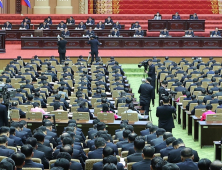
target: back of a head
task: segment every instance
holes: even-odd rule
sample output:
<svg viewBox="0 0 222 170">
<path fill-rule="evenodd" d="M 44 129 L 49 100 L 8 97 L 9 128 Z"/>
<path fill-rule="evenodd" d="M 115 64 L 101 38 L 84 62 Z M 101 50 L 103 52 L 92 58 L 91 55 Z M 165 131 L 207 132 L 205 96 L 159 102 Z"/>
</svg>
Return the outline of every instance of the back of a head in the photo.
<svg viewBox="0 0 222 170">
<path fill-rule="evenodd" d="M 33 151 L 33 147 L 29 144 L 26 144 L 21 147 L 21 151 L 26 157 L 30 157 L 31 156 Z"/>
<path fill-rule="evenodd" d="M 145 146 L 143 149 L 143 154 L 145 158 L 153 158 L 153 157 L 155 153 L 155 148 L 150 146 Z"/>
<path fill-rule="evenodd" d="M 209 170 L 211 163 L 212 162 L 208 159 L 206 158 L 202 158 L 204 159 L 199 160 L 198 165 L 199 170 Z"/>
<path fill-rule="evenodd" d="M 106 143 L 105 139 L 101 137 L 97 137 L 99 138 L 96 138 L 95 143 L 95 147 L 97 148 L 104 147 Z"/>
<path fill-rule="evenodd" d="M 162 170 L 162 167 L 167 163 L 160 157 L 154 157 L 151 161 L 151 166 L 153 170 Z"/>
<path fill-rule="evenodd" d="M 162 167 L 162 170 L 180 170 L 180 168 L 175 164 L 172 163 L 168 163 Z"/>
<path fill-rule="evenodd" d="M 0 136 L 0 144 L 5 144 L 7 141 L 7 137 L 5 136 Z"/>
<path fill-rule="evenodd" d="M 70 164 L 70 163 L 67 159 L 63 158 L 59 158 L 59 160 L 58 158 L 54 164 L 55 167 L 61 167 L 65 170 L 69 170 Z"/>
<path fill-rule="evenodd" d="M 44 141 L 45 135 L 44 134 L 40 132 L 36 132 L 34 135 L 34 139 L 35 137 L 39 143 L 40 142 Z"/>
<path fill-rule="evenodd" d="M 165 132 L 163 135 L 163 139 L 165 140 L 170 137 L 173 137 L 173 134 L 169 132 Z"/>
<path fill-rule="evenodd" d="M 176 139 L 175 137 L 170 137 L 166 139 L 166 145 L 169 145 L 173 143 Z"/>
<path fill-rule="evenodd" d="M 183 140 L 180 138 L 179 138 L 175 140 L 172 144 L 173 147 L 179 145 L 180 144 L 184 144 Z"/>
<path fill-rule="evenodd" d="M 206 107 L 207 110 L 212 110 L 212 108 L 213 108 L 211 104 L 207 104 Z"/>
<path fill-rule="evenodd" d="M 11 159 L 15 162 L 15 166 L 22 166 L 24 162 L 26 157 L 25 156 L 23 153 L 17 152 L 13 154 L 12 153 Z"/>
<path fill-rule="evenodd" d="M 61 148 L 60 147 L 60 151 L 58 155 L 57 154 L 57 159 L 62 158 L 67 159 L 70 163 L 71 159 L 71 155 L 68 153 L 64 151 L 61 152 Z M 72 147 L 71 149 L 73 150 Z"/>
<path fill-rule="evenodd" d="M 158 127 L 159 126 L 154 125 L 150 128 L 150 132 L 153 133 L 157 131 Z"/>
<path fill-rule="evenodd" d="M 166 131 L 166 130 L 162 128 L 158 128 L 156 131 L 156 134 L 158 137 L 163 135 Z"/>
<path fill-rule="evenodd" d="M 12 164 L 6 160 L 5 162 L 4 158 L 0 163 L 0 170 L 14 170 L 14 168 Z M 7 159 L 6 157 L 5 159 Z"/>
<path fill-rule="evenodd" d="M 127 130 L 131 130 L 129 131 L 134 132 L 134 127 L 132 125 L 128 125 L 124 128 Z"/>
<path fill-rule="evenodd" d="M 146 124 L 146 129 L 149 129 L 154 125 L 150 122 Z"/>
<path fill-rule="evenodd" d="M 33 148 L 36 147 L 37 143 L 37 139 L 33 137 L 29 137 L 26 141 L 26 144 L 30 144 Z"/>
<path fill-rule="evenodd" d="M 60 149 L 60 153 L 64 153 L 62 152 L 67 153 L 71 156 L 73 153 L 73 149 L 71 145 L 69 144 L 62 144 L 66 146 L 62 146 Z"/>
<path fill-rule="evenodd" d="M 123 136 L 125 139 L 128 138 L 128 137 L 131 132 L 130 130 L 126 130 L 126 128 L 123 132 Z"/>
<path fill-rule="evenodd" d="M 118 162 L 116 157 L 112 155 L 110 155 L 108 156 L 103 158 L 103 165 L 109 164 L 112 163 L 116 165 L 117 165 L 117 161 Z"/>
<path fill-rule="evenodd" d="M 143 138 L 137 137 L 136 137 L 134 142 L 134 146 L 136 150 L 140 151 L 144 148 L 145 144 L 145 140 L 141 139 Z"/>
<path fill-rule="evenodd" d="M 132 142 L 135 141 L 135 140 L 137 136 L 137 134 L 135 133 L 130 133 L 128 136 L 128 140 Z"/>
<path fill-rule="evenodd" d="M 106 146 L 103 150 L 103 156 L 106 157 L 110 155 L 114 155 L 114 149 L 108 146 Z"/>
<path fill-rule="evenodd" d="M 106 124 L 103 122 L 98 122 L 97 125 L 97 131 L 104 130 L 106 128 Z"/>
<path fill-rule="evenodd" d="M 117 166 L 115 164 L 111 163 L 108 163 L 104 165 L 103 170 L 117 170 Z"/>
<path fill-rule="evenodd" d="M 222 162 L 218 160 L 216 160 L 212 162 L 210 166 L 210 170 L 221 170 L 222 166 Z"/>
<path fill-rule="evenodd" d="M 192 149 L 187 147 L 181 150 L 181 157 L 185 158 L 183 159 L 191 158 L 193 155 Z"/>
</svg>

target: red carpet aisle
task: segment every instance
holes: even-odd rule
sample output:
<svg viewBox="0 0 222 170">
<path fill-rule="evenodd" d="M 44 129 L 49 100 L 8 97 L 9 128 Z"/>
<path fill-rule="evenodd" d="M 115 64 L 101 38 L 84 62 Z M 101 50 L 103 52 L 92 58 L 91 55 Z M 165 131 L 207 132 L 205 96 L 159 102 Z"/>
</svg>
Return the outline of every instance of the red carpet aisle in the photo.
<svg viewBox="0 0 222 170">
<path fill-rule="evenodd" d="M 89 4 L 88 8 L 89 14 L 109 14 L 112 12 L 114 14 L 153 14 L 157 12 L 159 12 L 162 14 L 171 14 L 177 12 L 181 14 L 190 14 L 194 13 L 203 14 L 218 14 L 219 12 L 218 4 L 218 0 L 88 0 Z M 110 10 L 111 6 L 112 7 L 112 11 Z"/>
<path fill-rule="evenodd" d="M 103 57 L 117 56 L 126 57 L 134 57 L 155 56 L 176 56 L 174 57 L 181 56 L 192 56 L 190 57 L 197 56 L 216 56 L 221 57 L 222 51 L 222 49 L 220 50 L 172 50 L 165 49 L 167 50 L 99 50 L 100 56 Z M 58 54 L 57 50 L 21 50 L 21 45 L 15 45 L 7 44 L 6 47 L 6 53 L 0 53 L 0 59 L 12 59 L 17 57 L 15 56 L 21 56 L 24 58 L 28 58 L 26 59 L 33 57 L 34 55 L 43 56 L 52 56 L 50 55 L 58 56 Z M 89 50 L 67 50 L 66 56 L 71 56 L 80 56 L 78 55 L 88 56 L 89 52 Z"/>
</svg>

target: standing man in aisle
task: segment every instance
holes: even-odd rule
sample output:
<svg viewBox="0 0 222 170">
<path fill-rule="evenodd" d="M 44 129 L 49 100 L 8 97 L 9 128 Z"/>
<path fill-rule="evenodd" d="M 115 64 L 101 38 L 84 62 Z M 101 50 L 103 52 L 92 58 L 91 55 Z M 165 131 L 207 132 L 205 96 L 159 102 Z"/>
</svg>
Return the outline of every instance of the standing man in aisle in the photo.
<svg viewBox="0 0 222 170">
<path fill-rule="evenodd" d="M 152 59 L 149 59 L 148 61 L 149 71 L 147 73 L 149 78 L 150 76 L 152 79 L 151 83 L 150 83 L 152 87 L 153 85 L 153 97 L 154 97 L 152 101 L 154 107 L 155 92 L 155 82 L 156 80 L 155 67 L 152 62 Z"/>
<path fill-rule="evenodd" d="M 98 57 L 98 45 L 99 45 L 103 44 L 99 42 L 94 35 L 92 36 L 90 36 L 88 43 L 89 44 L 91 45 L 91 66 L 94 60 L 94 56 L 96 61 Z"/>
<path fill-rule="evenodd" d="M 63 34 L 59 39 L 58 37 L 58 42 L 57 43 L 58 47 L 58 51 L 60 59 L 60 63 L 61 65 L 61 61 L 64 60 L 65 61 L 66 48 L 67 40 L 66 42 L 65 37 Z"/>
<path fill-rule="evenodd" d="M 150 103 L 151 100 L 154 100 L 153 92 L 154 88 L 151 86 L 152 78 L 148 77 L 147 79 L 146 77 L 146 81 L 145 83 L 140 85 L 140 87 L 138 91 L 139 94 L 140 92 L 140 106 L 142 106 L 142 110 L 145 110 L 145 114 L 148 115 L 149 111 Z"/>
</svg>

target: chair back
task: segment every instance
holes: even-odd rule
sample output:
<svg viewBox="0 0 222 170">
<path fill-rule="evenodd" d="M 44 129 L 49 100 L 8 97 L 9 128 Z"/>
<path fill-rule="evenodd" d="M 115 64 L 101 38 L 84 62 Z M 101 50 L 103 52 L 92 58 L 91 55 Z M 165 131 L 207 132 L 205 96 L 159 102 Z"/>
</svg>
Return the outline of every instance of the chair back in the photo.
<svg viewBox="0 0 222 170">
<path fill-rule="evenodd" d="M 58 120 L 67 120 L 68 118 L 68 111 L 53 111 L 50 113 L 55 115 L 55 119 Z"/>
<path fill-rule="evenodd" d="M 114 113 L 98 113 L 97 116 L 98 119 L 103 122 L 114 122 Z"/>
<path fill-rule="evenodd" d="M 32 161 L 37 163 L 42 164 L 42 162 L 40 158 L 31 158 Z"/>
<path fill-rule="evenodd" d="M 42 170 L 42 168 L 36 168 L 28 167 L 24 168 L 23 166 L 22 170 Z"/>
<path fill-rule="evenodd" d="M 127 120 L 131 122 L 134 122 L 139 121 L 138 114 L 139 113 L 122 113 L 121 116 L 121 120 Z"/>
<path fill-rule="evenodd" d="M 11 109 L 13 110 L 10 110 L 10 118 L 13 120 L 19 120 L 20 118 L 19 110 L 15 109 Z"/>
<path fill-rule="evenodd" d="M 208 114 L 206 117 L 206 122 L 209 123 L 222 123 L 222 114 Z"/>
<path fill-rule="evenodd" d="M 129 162 L 131 163 L 127 163 L 127 170 L 132 170 L 132 165 L 138 162 Z"/>
<path fill-rule="evenodd" d="M 219 108 L 215 109 L 217 114 L 220 113 L 222 113 L 222 108 Z"/>
<path fill-rule="evenodd" d="M 72 119 L 74 119 L 80 121 L 89 121 L 90 120 L 89 113 L 90 112 L 74 112 L 73 115 Z"/>
<path fill-rule="evenodd" d="M 127 157 L 129 151 L 122 151 L 121 154 L 122 159 L 123 158 Z"/>
<path fill-rule="evenodd" d="M 179 103 L 182 103 L 184 99 L 186 96 L 180 96 Z"/>
<path fill-rule="evenodd" d="M 8 146 L 7 147 L 7 148 L 13 150 L 15 152 L 17 152 L 17 148 L 16 147 Z"/>
<path fill-rule="evenodd" d="M 29 112 L 33 106 L 31 105 L 18 105 L 18 109 L 19 108 L 24 112 Z"/>
<path fill-rule="evenodd" d="M 43 116 L 44 115 L 40 112 L 32 112 L 30 111 L 26 113 L 26 118 L 32 120 L 42 120 Z"/>
<path fill-rule="evenodd" d="M 103 159 L 87 159 L 85 162 L 85 170 L 92 170 L 93 168 L 93 164 L 99 162 L 103 161 Z"/>
<path fill-rule="evenodd" d="M 120 114 L 128 110 L 128 107 L 118 107 L 118 115 L 122 115 Z"/>
<path fill-rule="evenodd" d="M 201 117 L 202 115 L 206 110 L 205 108 L 201 109 L 195 109 L 195 116 L 197 117 Z"/>
<path fill-rule="evenodd" d="M 190 103 L 189 109 L 190 113 L 194 108 L 194 107 L 198 105 L 198 103 Z"/>
<path fill-rule="evenodd" d="M 185 108 L 187 104 L 191 101 L 193 100 L 183 100 L 183 104 L 182 102 L 183 108 Z"/>
</svg>

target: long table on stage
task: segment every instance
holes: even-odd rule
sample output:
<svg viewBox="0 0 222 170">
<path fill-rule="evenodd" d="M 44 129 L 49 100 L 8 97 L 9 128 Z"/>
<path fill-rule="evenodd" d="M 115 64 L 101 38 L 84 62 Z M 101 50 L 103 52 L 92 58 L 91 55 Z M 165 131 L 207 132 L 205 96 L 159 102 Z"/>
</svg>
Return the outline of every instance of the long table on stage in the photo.
<svg viewBox="0 0 222 170">
<path fill-rule="evenodd" d="M 6 34 L 5 31 L 0 31 L 0 51 L 1 53 L 5 52 L 5 38 Z"/>
<path fill-rule="evenodd" d="M 12 29 L 14 30 L 6 30 L 6 41 L 20 41 L 22 36 L 31 37 L 31 35 L 34 35 L 35 30 L 16 30 Z M 61 31 L 59 30 L 54 30 L 50 29 L 48 30 L 42 30 L 43 32 L 43 36 L 46 37 L 57 37 L 57 35 L 60 35 Z M 85 33 L 85 31 L 83 30 L 70 30 L 70 37 L 82 37 Z M 94 30 L 95 35 L 100 36 L 104 36 L 108 37 L 109 34 L 110 36 L 110 30 L 106 29 L 102 30 Z M 130 37 L 134 36 L 135 32 L 135 30 L 121 30 L 120 33 L 121 36 L 126 37 Z M 146 36 L 146 30 L 142 30 L 144 31 L 144 35 Z"/>
<path fill-rule="evenodd" d="M 173 37 L 169 38 L 151 37 L 99 37 L 99 41 L 103 44 L 98 49 L 222 49 L 222 37 Z M 21 37 L 21 49 L 57 49 L 57 43 L 58 39 L 55 37 Z M 90 49 L 90 45 L 88 43 L 88 38 L 80 37 L 70 37 L 65 39 L 68 41 L 66 48 L 68 49 Z"/>
<path fill-rule="evenodd" d="M 85 136 L 86 135 L 87 135 L 89 128 L 92 128 L 93 126 L 93 120 L 88 120 L 90 121 L 77 121 L 77 127 L 81 128 Z M 116 120 L 113 122 L 105 122 L 106 124 L 106 128 L 111 135 L 115 135 L 115 130 L 118 129 L 119 129 L 121 121 L 122 120 Z M 145 127 L 148 122 L 149 121 L 138 121 L 136 122 L 129 122 L 130 125 L 131 123 L 134 127 L 134 129 L 135 133 L 140 134 L 140 131 L 145 129 Z M 42 120 L 36 120 L 20 119 L 27 121 L 27 127 L 31 129 L 32 131 L 42 125 Z M 56 120 L 56 124 L 57 132 L 58 135 L 62 134 L 63 130 L 64 132 L 64 126 L 65 128 L 68 124 L 68 120 Z"/>
<path fill-rule="evenodd" d="M 205 29 L 205 20 L 148 20 L 148 30 L 151 31 L 159 31 L 164 29 L 165 28 L 170 31 L 180 31 L 189 30 L 187 29 L 191 28 L 195 31 L 204 31 Z"/>
</svg>

